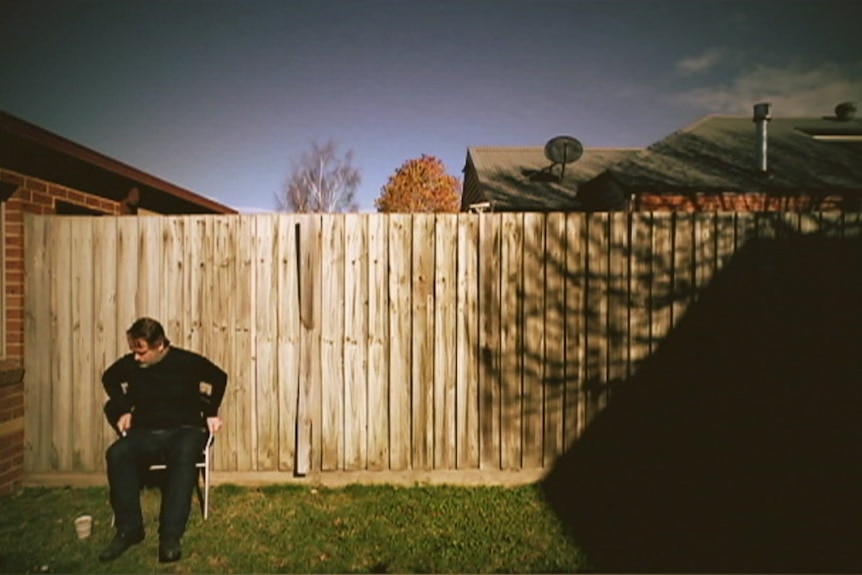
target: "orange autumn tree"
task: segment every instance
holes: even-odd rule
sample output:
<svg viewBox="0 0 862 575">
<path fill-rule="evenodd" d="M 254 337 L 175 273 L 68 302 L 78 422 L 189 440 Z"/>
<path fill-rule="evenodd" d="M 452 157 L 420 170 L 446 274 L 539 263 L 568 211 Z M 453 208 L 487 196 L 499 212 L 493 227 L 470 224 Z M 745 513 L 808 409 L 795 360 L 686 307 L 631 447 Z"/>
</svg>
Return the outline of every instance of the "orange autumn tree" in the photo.
<svg viewBox="0 0 862 575">
<path fill-rule="evenodd" d="M 379 212 L 390 213 L 448 212 L 458 212 L 460 205 L 460 181 L 455 177 L 447 174 L 442 161 L 435 157 L 423 154 L 420 158 L 408 160 L 400 166 L 381 190 L 381 196 L 375 200 L 375 205 Z"/>
</svg>

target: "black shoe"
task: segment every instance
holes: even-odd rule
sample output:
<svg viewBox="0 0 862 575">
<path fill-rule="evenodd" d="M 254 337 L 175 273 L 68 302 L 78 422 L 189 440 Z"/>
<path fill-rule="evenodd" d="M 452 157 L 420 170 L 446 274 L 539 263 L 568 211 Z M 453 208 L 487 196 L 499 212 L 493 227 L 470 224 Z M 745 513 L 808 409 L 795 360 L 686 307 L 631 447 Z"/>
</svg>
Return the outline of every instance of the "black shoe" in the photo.
<svg viewBox="0 0 862 575">
<path fill-rule="evenodd" d="M 159 545 L 159 562 L 166 563 L 178 561 L 181 557 L 181 547 L 179 539 L 161 539 Z"/>
<path fill-rule="evenodd" d="M 110 561 L 118 557 L 133 545 L 143 541 L 144 537 L 144 533 L 140 530 L 139 532 L 123 533 L 117 532 L 106 548 L 99 554 L 99 561 Z"/>
</svg>

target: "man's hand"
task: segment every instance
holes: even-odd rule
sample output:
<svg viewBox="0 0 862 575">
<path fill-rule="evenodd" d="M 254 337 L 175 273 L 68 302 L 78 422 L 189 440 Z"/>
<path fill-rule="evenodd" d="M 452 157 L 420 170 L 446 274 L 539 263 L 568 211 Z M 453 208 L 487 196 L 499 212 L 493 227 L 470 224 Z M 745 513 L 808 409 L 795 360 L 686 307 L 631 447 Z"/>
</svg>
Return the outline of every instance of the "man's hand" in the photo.
<svg viewBox="0 0 862 575">
<path fill-rule="evenodd" d="M 222 426 L 222 420 L 217 416 L 213 417 L 207 417 L 206 421 L 209 432 L 213 434 L 217 433 Z"/>
<path fill-rule="evenodd" d="M 127 430 L 131 428 L 132 414 L 130 413 L 124 413 L 118 420 L 116 425 L 121 434 L 125 436 Z"/>
</svg>

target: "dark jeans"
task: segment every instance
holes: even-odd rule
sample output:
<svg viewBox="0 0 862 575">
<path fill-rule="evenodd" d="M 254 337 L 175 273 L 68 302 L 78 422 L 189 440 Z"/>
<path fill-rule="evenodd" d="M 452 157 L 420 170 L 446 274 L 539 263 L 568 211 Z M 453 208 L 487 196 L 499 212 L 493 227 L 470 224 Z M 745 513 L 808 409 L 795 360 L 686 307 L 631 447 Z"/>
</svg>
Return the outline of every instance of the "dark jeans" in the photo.
<svg viewBox="0 0 862 575">
<path fill-rule="evenodd" d="M 130 533 L 144 530 L 140 498 L 142 473 L 149 464 L 162 460 L 167 466 L 162 495 L 159 522 L 159 534 L 161 538 L 182 538 L 190 512 L 192 494 L 197 483 L 198 471 L 195 465 L 199 459 L 207 439 L 206 429 L 197 427 L 182 427 L 173 429 L 155 430 L 132 428 L 106 450 L 107 473 L 110 491 L 110 500 L 115 516 L 115 527 L 119 533 Z"/>
</svg>

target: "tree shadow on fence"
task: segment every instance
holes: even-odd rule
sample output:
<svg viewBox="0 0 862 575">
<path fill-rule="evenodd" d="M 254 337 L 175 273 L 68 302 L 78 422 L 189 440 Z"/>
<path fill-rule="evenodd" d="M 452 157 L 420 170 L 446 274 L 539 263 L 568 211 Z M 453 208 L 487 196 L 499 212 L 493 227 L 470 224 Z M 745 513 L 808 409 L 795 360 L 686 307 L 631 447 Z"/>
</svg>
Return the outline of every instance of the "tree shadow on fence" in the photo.
<svg viewBox="0 0 862 575">
<path fill-rule="evenodd" d="M 578 441 L 556 462 L 542 485 L 548 501 L 597 570 L 625 572 L 862 572 L 862 401 L 862 240 L 793 234 L 777 239 L 753 239 L 738 250 L 634 375 L 614 389 L 612 402 L 592 421 Z"/>
</svg>

